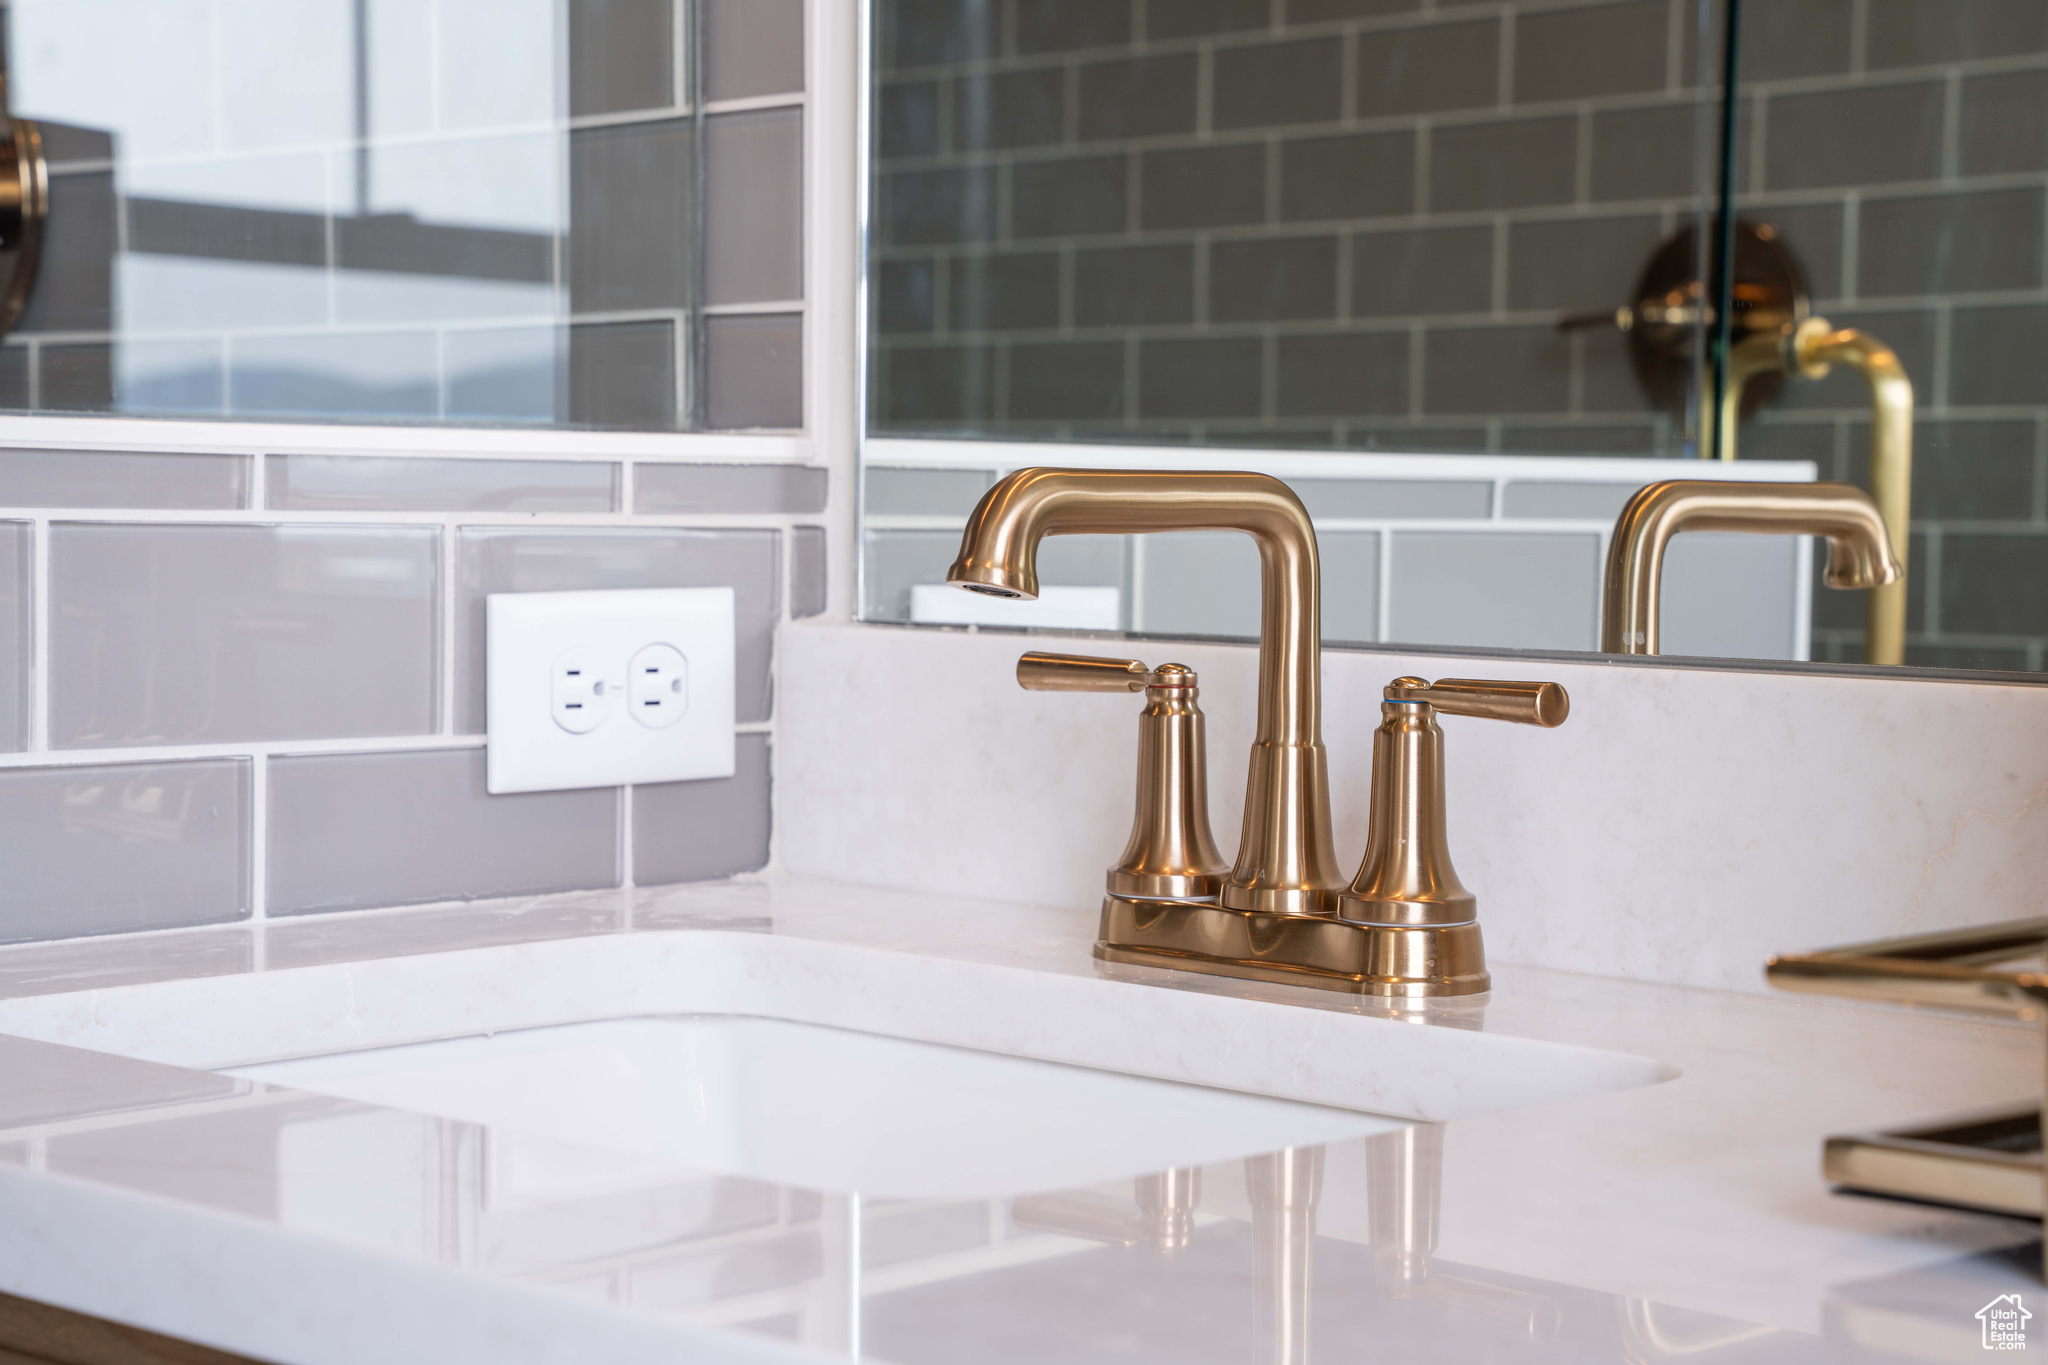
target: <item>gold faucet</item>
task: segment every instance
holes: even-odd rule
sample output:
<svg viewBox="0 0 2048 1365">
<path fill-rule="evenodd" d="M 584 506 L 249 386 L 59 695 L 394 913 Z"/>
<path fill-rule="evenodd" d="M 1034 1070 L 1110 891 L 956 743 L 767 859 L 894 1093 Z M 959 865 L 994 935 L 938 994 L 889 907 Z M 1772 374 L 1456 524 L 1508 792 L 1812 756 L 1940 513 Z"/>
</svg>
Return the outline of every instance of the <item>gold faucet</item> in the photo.
<svg viewBox="0 0 2048 1365">
<path fill-rule="evenodd" d="M 1031 468 L 1014 472 L 988 490 L 970 516 L 947 582 L 987 595 L 1025 599 L 1037 597 L 1036 551 L 1043 536 L 1066 534 L 1122 534 L 1205 529 L 1237 529 L 1253 536 L 1261 558 L 1262 598 L 1257 723 L 1249 770 L 1242 841 L 1235 867 L 1220 888 L 1220 904 L 1235 910 L 1286 915 L 1321 915 L 1330 909 L 1342 884 L 1334 854 L 1319 707 L 1320 653 L 1318 549 L 1308 513 L 1281 480 L 1255 472 L 1115 471 Z"/>
<path fill-rule="evenodd" d="M 1601 646 L 1603 653 L 1659 654 L 1659 599 L 1663 558 L 1670 538 L 1682 531 L 1716 531 L 1773 534 L 1818 534 L 1827 537 L 1830 553 L 1823 581 L 1832 588 L 1867 589 L 1897 583 L 1903 574 L 1885 520 L 1868 494 L 1843 483 L 1750 483 L 1674 480 L 1649 484 L 1633 495 L 1618 517 L 1610 541 L 1603 588 Z"/>
<path fill-rule="evenodd" d="M 1871 395 L 1870 494 L 1887 530 L 1899 574 L 1871 592 L 1866 605 L 1866 662 L 1896 666 L 1903 661 L 1907 608 L 1905 572 L 1910 516 L 1913 409 L 1912 385 L 1895 353 L 1877 338 L 1859 329 L 1837 329 L 1825 319 L 1817 317 L 1745 338 L 1731 350 L 1719 419 L 1719 458 L 1734 460 L 1742 390 L 1749 378 L 1774 370 L 1809 379 L 1826 377 L 1834 363 L 1846 364 L 1864 377 Z"/>
</svg>

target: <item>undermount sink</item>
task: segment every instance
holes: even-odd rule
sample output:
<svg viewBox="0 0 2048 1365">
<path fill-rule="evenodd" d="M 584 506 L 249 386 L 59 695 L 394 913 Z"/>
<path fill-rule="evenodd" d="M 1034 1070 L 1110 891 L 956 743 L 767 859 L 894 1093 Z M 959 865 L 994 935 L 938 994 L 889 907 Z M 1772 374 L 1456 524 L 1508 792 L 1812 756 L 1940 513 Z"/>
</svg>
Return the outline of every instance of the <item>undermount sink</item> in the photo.
<svg viewBox="0 0 2048 1365">
<path fill-rule="evenodd" d="M 1439 1120 L 1651 1084 L 1674 1073 L 1651 1058 L 1262 1000 L 763 933 L 698 930 L 608 935 L 293 967 L 0 1001 L 0 1031 L 481 1126 L 497 1194 L 522 1201 L 637 1188 L 684 1169 L 829 1192 L 967 1199 L 1082 1186 L 1140 1173 L 1367 1135 L 1416 1119 Z"/>
<path fill-rule="evenodd" d="M 1163 1167 L 1199 1165 L 1280 1147 L 1339 1141 L 1402 1126 L 1400 1121 L 1327 1107 L 777 1019 L 736 1016 L 691 1016 L 597 1021 L 234 1068 L 231 1075 L 485 1126 L 495 1179 L 517 1190 L 569 1190 L 707 1171 L 827 1192 L 889 1197 L 979 1198 L 1085 1185 Z"/>
</svg>

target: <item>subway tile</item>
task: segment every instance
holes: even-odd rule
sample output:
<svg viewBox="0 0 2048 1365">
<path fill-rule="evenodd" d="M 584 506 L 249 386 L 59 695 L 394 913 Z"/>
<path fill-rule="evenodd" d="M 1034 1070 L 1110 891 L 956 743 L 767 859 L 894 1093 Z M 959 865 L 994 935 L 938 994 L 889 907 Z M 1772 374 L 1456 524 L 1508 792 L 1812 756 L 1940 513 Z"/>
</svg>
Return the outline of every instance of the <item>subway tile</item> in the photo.
<svg viewBox="0 0 2048 1365">
<path fill-rule="evenodd" d="M 1209 317 L 1211 321 L 1253 321 L 1329 318 L 1336 314 L 1338 239 L 1329 236 L 1212 243 L 1209 252 Z"/>
<path fill-rule="evenodd" d="M 568 411 L 568 388 L 571 334 L 555 325 L 466 328 L 443 335 L 444 418 L 510 423 L 552 423 L 563 419 Z"/>
<path fill-rule="evenodd" d="M 1016 41 L 1019 52 L 1031 54 L 1125 45 L 1133 35 L 1130 0 L 1020 0 L 1016 7 Z"/>
<path fill-rule="evenodd" d="M 1839 200 L 1809 205 L 1777 205 L 1747 209 L 1740 214 L 1743 219 L 1771 226 L 1799 265 L 1812 298 L 1831 299 L 1843 296 L 1844 209 Z"/>
<path fill-rule="evenodd" d="M 1867 297 L 2035 289 L 2041 284 L 2043 209 L 2041 190 L 2034 188 L 1864 200 L 1861 209 L 1858 264 L 1858 294 Z"/>
<path fill-rule="evenodd" d="M 1035 146 L 1060 142 L 1064 136 L 1066 68 L 1058 66 L 977 76 L 962 76 L 954 82 L 953 136 L 956 149 L 979 150 Z"/>
<path fill-rule="evenodd" d="M 781 600 L 779 535 L 771 531 L 739 530 L 703 531 L 666 530 L 545 531 L 468 527 L 458 531 L 454 633 L 456 726 L 461 733 L 483 733 L 484 598 L 490 593 L 710 586 L 730 586 L 736 591 L 736 719 L 742 723 L 767 720 L 771 709 L 771 648 Z"/>
<path fill-rule="evenodd" d="M 873 368 L 874 408 L 883 423 L 975 425 L 994 418 L 995 387 L 992 349 L 985 346 L 917 346 L 891 348 L 878 354 L 884 363 Z"/>
<path fill-rule="evenodd" d="M 2035 424 L 2033 420 L 1953 421 L 1923 418 L 1914 424 L 1913 446 L 1912 513 L 1915 521 L 1944 520 L 2031 521 L 2034 480 Z M 1859 486 L 1868 487 L 1868 425 L 1859 422 L 1849 430 L 1849 447 L 1852 453 L 1847 477 Z"/>
<path fill-rule="evenodd" d="M 77 126 L 39 117 L 37 123 L 43 139 L 45 156 L 53 170 L 72 162 L 111 161 L 115 155 L 113 133 L 108 129 Z"/>
<path fill-rule="evenodd" d="M 2048 166 L 2048 120 L 2041 115 L 2048 106 L 2048 71 L 2035 70 L 1981 75 L 1965 79 L 1962 84 L 1958 148 L 1961 173 L 1969 175 L 2033 171 Z"/>
<path fill-rule="evenodd" d="M 1867 64 L 1872 69 L 1908 67 L 2048 50 L 2048 10 L 2032 0 L 1976 0 L 1960 5 L 1950 0 L 1882 0 L 1870 7 Z"/>
<path fill-rule="evenodd" d="M 1226 48 L 1215 52 L 1211 123 L 1217 130 L 1327 122 L 1341 117 L 1342 41 L 1334 37 L 1308 40 Z"/>
<path fill-rule="evenodd" d="M 1596 648 L 1600 539 L 1593 535 L 1474 532 L 1398 532 L 1393 535 L 1388 640 L 1405 644 L 1588 650 Z"/>
<path fill-rule="evenodd" d="M 1358 116 L 1369 118 L 1494 106 L 1498 96 L 1499 21 L 1489 19 L 1479 22 L 1437 24 L 1360 33 L 1356 40 L 1356 104 Z"/>
<path fill-rule="evenodd" d="M 703 0 L 701 14 L 705 95 L 708 100 L 740 99 L 797 92 L 805 89 L 805 18 L 802 0 Z"/>
<path fill-rule="evenodd" d="M 121 412 L 178 415 L 210 415 L 224 412 L 226 387 L 224 345 L 220 339 L 170 340 L 148 341 L 131 338 L 115 349 L 113 386 Z"/>
<path fill-rule="evenodd" d="M 1661 653 L 1671 656 L 1782 659 L 1794 658 L 1795 601 L 1792 589 L 1800 546 L 1796 538 L 1710 533 L 1676 536 L 1668 546 L 1661 591 Z"/>
<path fill-rule="evenodd" d="M 802 332 L 801 315 L 720 315 L 705 319 L 705 404 L 707 425 L 714 430 L 767 429 L 798 429 L 804 426 Z"/>
<path fill-rule="evenodd" d="M 1667 17 L 1673 12 L 1666 0 L 1627 0 L 1616 4 L 1568 8 L 1520 14 L 1515 27 L 1513 94 L 1518 105 L 1659 90 L 1665 86 Z"/>
<path fill-rule="evenodd" d="M 1422 0 L 1288 0 L 1286 11 L 1288 23 L 1298 25 L 1361 17 L 1377 17 L 1385 15 L 1412 13 L 1420 10 Z"/>
<path fill-rule="evenodd" d="M 439 361 L 433 333 L 407 332 L 256 336 L 235 339 L 229 365 L 229 404 L 236 414 L 260 413 L 310 417 L 435 417 L 439 408 L 438 385 Z M 48 350 L 44 358 L 47 394 Z"/>
<path fill-rule="evenodd" d="M 1591 120 L 1590 193 L 1597 202 L 1692 197 L 1710 189 L 1713 175 L 1712 157 L 1704 166 L 1696 153 L 1696 134 L 1701 120 L 1713 121 L 1713 111 L 1693 103 L 1675 103 L 1644 108 L 1595 112 Z"/>
<path fill-rule="evenodd" d="M 766 735 L 750 734 L 736 737 L 736 773 L 726 778 L 639 786 L 634 789 L 632 815 L 634 880 L 637 885 L 706 881 L 760 870 L 769 861 L 771 820 L 771 771 L 769 739 Z"/>
<path fill-rule="evenodd" d="M 1364 232 L 1352 237 L 1352 313 L 1365 317 L 1488 312 L 1492 309 L 1493 229 L 1487 226 Z"/>
<path fill-rule="evenodd" d="M 1425 338 L 1424 409 L 1432 414 L 1564 412 L 1569 400 L 1569 339 L 1550 327 L 1504 327 L 1500 328 L 1432 329 Z"/>
<path fill-rule="evenodd" d="M 1060 257 L 1054 251 L 956 257 L 951 263 L 949 285 L 949 326 L 954 332 L 1057 327 L 1060 320 Z"/>
<path fill-rule="evenodd" d="M 576 130 L 569 135 L 570 202 L 586 210 L 573 216 L 564 253 L 572 308 L 579 313 L 688 306 L 694 140 L 689 119 Z"/>
<path fill-rule="evenodd" d="M 1128 222 L 1127 191 L 1127 158 L 1121 154 L 1019 163 L 1012 168 L 1011 229 L 1016 238 L 1097 234 L 1124 231 Z"/>
<path fill-rule="evenodd" d="M 1280 217 L 1287 221 L 1349 219 L 1405 215 L 1414 209 L 1415 137 L 1402 131 L 1290 140 L 1281 145 Z"/>
<path fill-rule="evenodd" d="M 1668 453 L 1660 448 L 1661 434 L 1656 424 L 1647 422 L 1626 424 L 1572 422 L 1564 424 L 1528 424 L 1504 423 L 1499 431 L 1501 452 L 1515 454 L 1551 454 L 1589 456 L 1618 455 L 1649 456 Z M 1644 402 L 1639 395 L 1635 406 L 1639 408 Z"/>
<path fill-rule="evenodd" d="M 329 216 L 321 213 L 168 200 L 133 196 L 126 199 L 127 251 L 149 254 L 320 267 L 328 266 Z"/>
<path fill-rule="evenodd" d="M 675 103 L 673 56 L 675 45 L 671 25 L 676 7 L 668 0 L 570 0 L 566 8 L 570 111 L 576 115 L 606 114 L 661 107 Z M 711 6 L 713 16 L 726 6 Z"/>
<path fill-rule="evenodd" d="M 0 506 L 26 507 L 190 509 L 231 509 L 245 506 L 249 462 L 244 457 L 227 455 L 16 449 L 0 449 Z"/>
<path fill-rule="evenodd" d="M 63 227 L 45 234 L 34 286 L 23 314 L 13 331 L 24 335 L 48 332 L 107 332 L 113 325 L 113 266 L 119 250 L 119 208 L 112 171 L 58 174 L 49 178 L 47 221 Z"/>
<path fill-rule="evenodd" d="M 2037 534 L 1982 534 L 1950 533 L 1943 536 L 1940 584 L 1940 619 L 1943 630 L 1956 633 L 2048 635 L 2048 538 Z"/>
<path fill-rule="evenodd" d="M 1828 318 L 1840 327 L 1857 327 L 1873 334 L 1895 351 L 1916 389 L 1917 400 L 1922 406 L 1932 405 L 1936 397 L 1933 391 L 1937 317 L 1931 309 L 1865 310 L 1858 308 L 1830 307 Z M 1788 383 L 1778 406 L 1788 411 L 1835 409 L 1860 413 L 1869 411 L 1870 394 L 1866 383 L 1851 367 L 1836 365 L 1825 380 Z M 1963 377 L 1960 367 L 1965 324 L 1959 309 L 1954 332 L 1956 349 L 1951 364 L 1951 402 L 1964 401 L 1954 397 L 1956 382 Z"/>
<path fill-rule="evenodd" d="M 1277 428 L 1261 422 L 1250 422 L 1245 424 L 1209 423 L 1203 425 L 1200 444 L 1221 448 L 1236 447 L 1259 450 L 1328 450 L 1334 448 L 1335 423 L 1318 424 L 1307 428 Z"/>
<path fill-rule="evenodd" d="M 571 423 L 592 427 L 637 430 L 673 430 L 678 424 L 676 327 L 667 320 L 641 322 L 587 323 L 571 326 L 568 352 L 568 410 Z"/>
<path fill-rule="evenodd" d="M 1140 537 L 1137 620 L 1141 629 L 1151 634 L 1256 638 L 1260 633 L 1261 571 L 1256 544 L 1247 536 L 1230 532 L 1184 532 Z"/>
<path fill-rule="evenodd" d="M 997 26 L 994 6 L 960 4 L 957 0 L 896 0 L 877 9 L 881 18 L 879 48 L 887 65 L 898 68 L 973 61 L 994 56 L 997 51 Z"/>
<path fill-rule="evenodd" d="M 1196 339 L 1144 341 L 1139 350 L 1139 392 L 1141 413 L 1148 418 L 1195 418 L 1257 415 L 1261 408 L 1262 378 L 1261 343 L 1255 338 L 1200 338 Z"/>
<path fill-rule="evenodd" d="M 267 456 L 266 506 L 272 509 L 308 511 L 439 511 L 606 512 L 614 510 L 617 467 L 610 463 L 366 456 L 274 455 Z"/>
<path fill-rule="evenodd" d="M 1358 416 L 1406 414 L 1409 406 L 1409 341 L 1406 331 L 1282 337 L 1279 341 L 1277 411 L 1282 416 Z"/>
<path fill-rule="evenodd" d="M 1259 222 L 1265 220 L 1265 145 L 1247 144 L 1149 152 L 1141 156 L 1141 220 L 1146 229 L 1197 228 Z"/>
<path fill-rule="evenodd" d="M 1641 486 L 1639 482 L 1605 483 L 1550 480 L 1513 480 L 1504 489 L 1502 513 L 1506 519 L 1612 521 Z"/>
<path fill-rule="evenodd" d="M 113 347 L 107 344 L 85 343 L 81 344 L 45 345 L 40 350 L 38 409 L 73 412 L 95 412 L 111 410 L 114 406 Z"/>
<path fill-rule="evenodd" d="M 1337 442 L 1341 449 L 1398 453 L 1487 453 L 1490 434 L 1485 426 L 1449 426 L 1393 423 L 1358 424 L 1352 422 Z"/>
<path fill-rule="evenodd" d="M 991 472 L 980 470 L 904 468 L 869 466 L 865 473 L 865 509 L 869 514 L 892 515 L 951 515 L 965 519 L 994 480 Z"/>
<path fill-rule="evenodd" d="M 1517 223 L 1510 227 L 1507 248 L 1507 306 L 1510 311 L 1541 310 L 1592 310 L 1615 307 L 1629 300 L 1637 277 L 1664 234 L 1659 217 L 1648 215 L 1612 218 L 1583 218 Z"/>
<path fill-rule="evenodd" d="M 1743 422 L 1738 429 L 1738 447 L 1741 458 L 1763 460 L 1807 460 L 1816 464 L 1819 479 L 1830 480 L 1839 476 L 1835 466 L 1837 438 L 1835 421 L 1774 421 L 1766 415 Z"/>
<path fill-rule="evenodd" d="M 1193 245 L 1152 245 L 1079 250 L 1075 253 L 1073 319 L 1076 326 L 1166 324 L 1191 322 L 1194 318 L 1195 251 Z M 1057 322 L 1057 293 L 1052 296 L 1053 322 Z"/>
<path fill-rule="evenodd" d="M 432 528 L 378 527 L 119 525 L 59 523 L 51 528 L 51 716 L 51 743 L 56 748 L 415 734 L 434 728 L 438 533 Z"/>
<path fill-rule="evenodd" d="M 581 889 L 617 885 L 618 799 L 612 788 L 490 796 L 483 749 L 280 757 L 270 761 L 267 902 L 273 916 Z"/>
<path fill-rule="evenodd" d="M 1430 162 L 1430 209 L 1440 211 L 1510 208 L 1569 202 L 1574 194 L 1577 139 L 1577 118 L 1554 118 L 1468 125 L 1438 129 L 1432 135 Z"/>
<path fill-rule="evenodd" d="M 878 87 L 876 118 L 877 155 L 882 158 L 925 156 L 940 151 L 940 81 L 885 82 Z"/>
<path fill-rule="evenodd" d="M 1602 328 L 1579 333 L 1581 393 L 1582 410 L 1588 413 L 1617 413 L 1638 414 L 1655 404 L 1643 390 L 1632 361 L 1628 336 L 1617 329 Z M 1766 382 L 1761 377 L 1753 383 Z"/>
<path fill-rule="evenodd" d="M 876 331 L 883 334 L 921 333 L 930 331 L 934 324 L 934 262 L 926 260 L 884 260 L 871 263 L 874 281 L 873 305 Z"/>
<path fill-rule="evenodd" d="M 30 348 L 23 344 L 0 345 L 0 409 L 25 410 L 30 409 Z"/>
<path fill-rule="evenodd" d="M 777 464 L 660 464 L 640 462 L 634 468 L 635 512 L 642 514 L 806 514 L 825 510 L 830 472 L 820 467 Z"/>
<path fill-rule="evenodd" d="M 0 887 L 0 941 L 13 942 L 149 930 L 241 920 L 249 915 L 250 763 L 242 758 L 188 763 L 107 765 L 16 769 L 0 773 L 0 845 L 10 873 Z"/>
<path fill-rule="evenodd" d="M 706 173 L 705 256 L 705 301 L 713 305 L 794 300 L 803 298 L 803 111 L 776 109 L 717 116 L 706 121 L 704 151 Z"/>
<path fill-rule="evenodd" d="M 1288 482 L 1314 518 L 1404 519 L 1484 519 L 1489 515 L 1492 493 L 1490 482 L 1468 480 L 1365 479 L 1295 479 Z"/>
<path fill-rule="evenodd" d="M 1083 142 L 1194 132 L 1196 122 L 1196 57 L 1191 53 L 1094 62 L 1079 67 L 1079 140 Z"/>
<path fill-rule="evenodd" d="M 2039 406 L 2046 386 L 2038 360 L 2048 346 L 2048 308 L 2033 306 L 1956 307 L 1952 312 L 1948 399 L 1955 407 L 1994 404 Z M 1907 360 L 1908 373 L 1925 392 L 1924 371 Z"/>
<path fill-rule="evenodd" d="M 1265 28 L 1271 19 L 1268 0 L 1148 0 L 1145 21 L 1147 38 L 1154 40 L 1197 37 Z"/>
<path fill-rule="evenodd" d="M 1851 69 L 1855 0 L 1799 0 L 1795 3 L 1775 3 L 1743 7 L 1740 70 L 1744 83 L 1848 73 Z M 1695 24 L 1683 24 L 1686 47 L 1680 78 L 1688 85 L 1696 82 Z M 1721 17 L 1717 13 L 1713 19 L 1717 57 Z"/>
<path fill-rule="evenodd" d="M 1773 190 L 1885 183 L 1929 179 L 1938 175 L 1943 122 L 1943 86 L 1937 82 L 1776 97 L 1771 101 L 1765 153 L 1766 185 Z"/>
<path fill-rule="evenodd" d="M 792 532 L 790 611 L 793 619 L 802 619 L 822 614 L 828 606 L 829 571 L 827 532 L 820 527 L 797 527 Z"/>
<path fill-rule="evenodd" d="M 887 244 L 912 245 L 992 240 L 996 234 L 996 175 L 991 167 L 891 172 L 880 176 L 878 221 Z"/>
<path fill-rule="evenodd" d="M 0 522 L 0 751 L 20 751 L 29 743 L 31 697 L 33 545 L 32 526 L 24 522 Z"/>
<path fill-rule="evenodd" d="M 1008 416 L 1020 420 L 1090 420 L 1121 419 L 1126 405 L 1124 347 L 1122 342 L 1054 342 L 1012 345 L 1009 352 Z"/>
<path fill-rule="evenodd" d="M 1321 582 L 1321 633 L 1326 642 L 1366 643 L 1378 640 L 1380 549 L 1380 533 L 1332 532 L 1318 535 Z"/>
</svg>

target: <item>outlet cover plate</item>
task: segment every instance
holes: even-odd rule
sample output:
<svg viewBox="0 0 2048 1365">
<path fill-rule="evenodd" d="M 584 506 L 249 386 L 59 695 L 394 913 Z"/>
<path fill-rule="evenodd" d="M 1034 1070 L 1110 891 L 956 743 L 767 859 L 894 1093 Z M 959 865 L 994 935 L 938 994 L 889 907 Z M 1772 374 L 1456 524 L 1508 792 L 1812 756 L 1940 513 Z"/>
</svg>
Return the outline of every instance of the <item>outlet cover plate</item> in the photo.
<svg viewBox="0 0 2048 1365">
<path fill-rule="evenodd" d="M 735 607 L 732 587 L 491 594 L 486 599 L 487 790 L 492 794 L 602 787 L 723 777 L 735 774 Z M 636 661 L 660 666 L 657 680 L 674 690 L 658 698 L 628 675 Z M 659 723 L 641 721 L 633 706 L 647 704 Z M 667 646 L 683 658 L 679 668 L 671 655 L 653 646 Z"/>
</svg>

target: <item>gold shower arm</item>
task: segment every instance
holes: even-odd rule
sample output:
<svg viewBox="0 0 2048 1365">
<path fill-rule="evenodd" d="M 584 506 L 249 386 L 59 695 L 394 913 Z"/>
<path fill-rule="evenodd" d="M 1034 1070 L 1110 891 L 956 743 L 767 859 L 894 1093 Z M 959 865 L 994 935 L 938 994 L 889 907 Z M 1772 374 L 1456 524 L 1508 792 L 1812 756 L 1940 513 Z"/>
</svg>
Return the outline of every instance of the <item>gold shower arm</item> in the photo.
<svg viewBox="0 0 2048 1365">
<path fill-rule="evenodd" d="M 1864 377 L 1871 396 L 1870 494 L 1885 525 L 1900 572 L 1896 580 L 1871 592 L 1866 604 L 1866 662 L 1894 666 L 1902 662 L 1907 613 L 1906 566 L 1910 517 L 1913 396 L 1911 383 L 1895 353 L 1879 339 L 1857 328 L 1838 329 L 1818 316 L 1776 335 L 1754 335 L 1730 352 L 1729 375 L 1720 412 L 1719 457 L 1730 461 L 1736 456 L 1736 423 L 1743 385 L 1754 375 L 1773 369 L 1810 380 L 1825 377 L 1835 362 L 1848 365 Z"/>
</svg>

